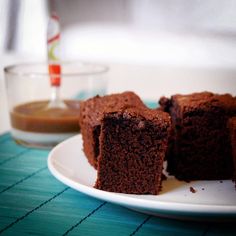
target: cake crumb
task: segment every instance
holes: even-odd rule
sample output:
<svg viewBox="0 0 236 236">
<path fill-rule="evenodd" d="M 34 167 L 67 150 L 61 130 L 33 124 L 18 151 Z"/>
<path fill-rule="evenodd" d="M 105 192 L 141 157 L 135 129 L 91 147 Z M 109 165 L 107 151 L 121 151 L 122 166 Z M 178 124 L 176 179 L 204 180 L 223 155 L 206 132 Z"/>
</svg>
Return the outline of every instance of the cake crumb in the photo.
<svg viewBox="0 0 236 236">
<path fill-rule="evenodd" d="M 192 193 L 196 193 L 197 192 L 191 185 L 190 190 Z"/>
</svg>

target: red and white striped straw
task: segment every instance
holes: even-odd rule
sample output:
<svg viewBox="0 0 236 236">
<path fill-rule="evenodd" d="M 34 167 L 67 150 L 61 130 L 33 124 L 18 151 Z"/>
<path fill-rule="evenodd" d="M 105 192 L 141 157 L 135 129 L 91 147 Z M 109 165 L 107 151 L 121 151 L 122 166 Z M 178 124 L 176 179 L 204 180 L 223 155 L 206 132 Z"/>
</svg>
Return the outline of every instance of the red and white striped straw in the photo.
<svg viewBox="0 0 236 236">
<path fill-rule="evenodd" d="M 61 67 L 59 63 L 59 52 L 60 32 L 60 28 L 59 17 L 54 13 L 52 13 L 49 20 L 48 24 L 47 35 L 47 39 L 48 59 L 48 68 L 50 76 L 51 86 L 55 86 L 59 87 L 61 83 L 61 76 L 60 78 L 61 71 Z"/>
</svg>

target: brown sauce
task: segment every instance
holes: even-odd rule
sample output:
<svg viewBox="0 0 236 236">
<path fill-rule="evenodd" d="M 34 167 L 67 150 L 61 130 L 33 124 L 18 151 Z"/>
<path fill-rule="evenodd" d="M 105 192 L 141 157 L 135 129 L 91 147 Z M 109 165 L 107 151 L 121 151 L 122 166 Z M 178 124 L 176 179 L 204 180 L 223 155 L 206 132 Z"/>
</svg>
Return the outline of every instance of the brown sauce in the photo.
<svg viewBox="0 0 236 236">
<path fill-rule="evenodd" d="M 66 109 L 56 108 L 47 108 L 48 101 L 38 101 L 22 104 L 14 107 L 10 115 L 12 127 L 19 130 L 32 132 L 51 133 L 60 133 L 75 132 L 79 132 L 80 129 L 79 124 L 79 100 L 65 100 L 67 107 Z"/>
</svg>

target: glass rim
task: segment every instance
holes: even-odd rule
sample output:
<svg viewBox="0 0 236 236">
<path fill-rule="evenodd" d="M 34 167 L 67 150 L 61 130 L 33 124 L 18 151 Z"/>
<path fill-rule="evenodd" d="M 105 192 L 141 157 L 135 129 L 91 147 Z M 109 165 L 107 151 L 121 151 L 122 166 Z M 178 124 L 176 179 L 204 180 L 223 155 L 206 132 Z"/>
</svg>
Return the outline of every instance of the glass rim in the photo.
<svg viewBox="0 0 236 236">
<path fill-rule="evenodd" d="M 97 63 L 90 62 L 76 61 L 62 61 L 57 63 L 58 64 L 63 65 L 69 65 L 76 64 L 84 66 L 95 66 L 99 69 L 93 71 L 83 72 L 63 73 L 63 72 L 59 75 L 63 77 L 67 76 L 66 77 L 72 76 L 70 77 L 77 76 L 86 76 L 90 75 L 103 74 L 109 71 L 109 67 L 105 65 Z M 27 63 L 22 63 L 10 65 L 4 67 L 4 73 L 12 75 L 25 76 L 29 77 L 46 76 L 58 76 L 58 74 L 49 74 L 49 72 L 45 73 L 46 72 L 29 72 L 15 71 L 15 68 L 19 68 L 25 66 L 45 65 L 48 65 L 48 62 L 25 62 Z"/>
</svg>

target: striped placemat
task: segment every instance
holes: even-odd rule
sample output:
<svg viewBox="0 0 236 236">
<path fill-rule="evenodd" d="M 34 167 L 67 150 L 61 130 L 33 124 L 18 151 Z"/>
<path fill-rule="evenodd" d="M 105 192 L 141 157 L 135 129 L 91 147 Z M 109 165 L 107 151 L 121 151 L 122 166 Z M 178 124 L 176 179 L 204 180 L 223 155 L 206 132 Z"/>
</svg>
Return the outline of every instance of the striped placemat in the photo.
<svg viewBox="0 0 236 236">
<path fill-rule="evenodd" d="M 112 204 L 89 197 L 66 186 L 55 179 L 50 173 L 47 167 L 47 158 L 49 151 L 26 148 L 15 143 L 8 132 L 0 136 L 0 234 L 5 235 L 110 235 L 215 235 L 236 235 L 236 226 L 232 223 L 205 223 L 189 222 L 160 218 L 143 214 Z"/>
</svg>

